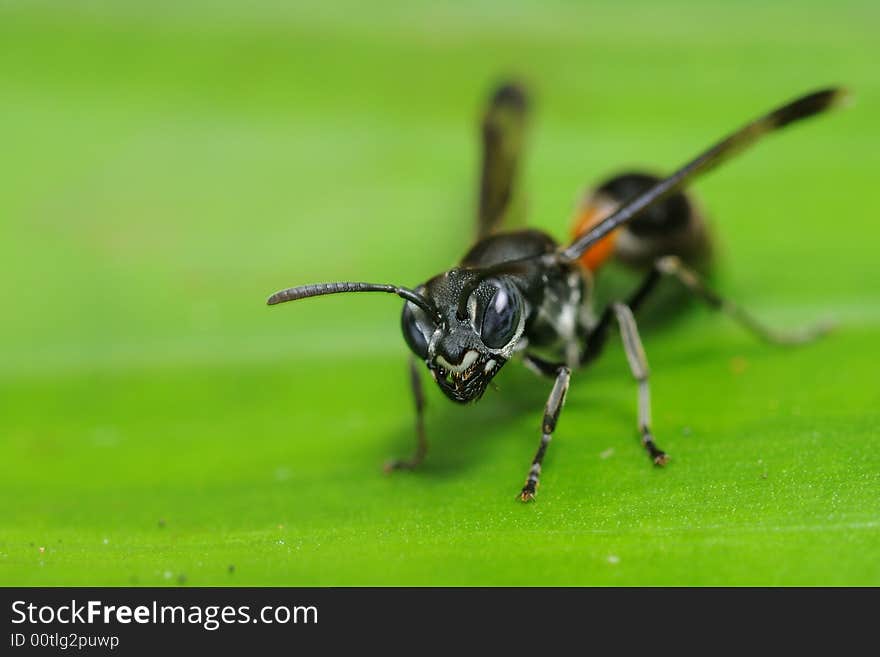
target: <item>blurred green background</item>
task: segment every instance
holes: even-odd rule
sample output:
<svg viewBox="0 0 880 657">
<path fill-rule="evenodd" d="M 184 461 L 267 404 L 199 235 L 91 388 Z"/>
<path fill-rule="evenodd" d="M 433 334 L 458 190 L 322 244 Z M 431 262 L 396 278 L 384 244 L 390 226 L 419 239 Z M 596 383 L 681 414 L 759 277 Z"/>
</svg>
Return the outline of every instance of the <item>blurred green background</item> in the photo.
<svg viewBox="0 0 880 657">
<path fill-rule="evenodd" d="M 49 585 L 864 584 L 880 584 L 880 390 L 876 373 L 880 333 L 878 63 L 877 2 L 708 2 L 244 3 L 208 2 L 2 2 L 0 10 L 0 585 Z M 514 501 L 534 450 L 548 384 L 511 363 L 480 405 L 461 408 L 429 390 L 428 429 L 434 448 L 422 473 L 382 476 L 382 461 L 412 449 L 412 414 L 397 300 L 355 295 L 268 309 L 264 297 L 282 286 L 351 278 L 415 285 L 456 261 L 471 238 L 478 158 L 476 120 L 491 84 L 511 72 L 530 82 L 538 101 L 524 183 L 531 222 L 563 238 L 579 193 L 589 182 L 633 164 L 668 170 L 744 121 L 812 87 L 842 82 L 857 92 L 854 106 L 777 136 L 695 186 L 722 244 L 717 287 L 777 326 L 796 326 L 825 316 L 838 319 L 841 330 L 820 344 L 790 351 L 760 344 L 724 319 L 700 308 L 644 340 L 653 371 L 656 434 L 674 459 L 666 470 L 652 469 L 634 434 L 635 394 L 622 351 L 616 343 L 593 369 L 575 375 L 535 505 Z"/>
</svg>

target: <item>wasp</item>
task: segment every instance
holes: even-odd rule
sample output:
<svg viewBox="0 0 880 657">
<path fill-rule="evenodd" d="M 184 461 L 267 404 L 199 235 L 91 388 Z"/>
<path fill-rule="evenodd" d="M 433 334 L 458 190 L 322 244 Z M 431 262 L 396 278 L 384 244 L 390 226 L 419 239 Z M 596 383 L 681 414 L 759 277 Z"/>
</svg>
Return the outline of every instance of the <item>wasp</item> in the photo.
<svg viewBox="0 0 880 657">
<path fill-rule="evenodd" d="M 738 305 L 714 292 L 705 282 L 700 267 L 711 256 L 711 240 L 706 221 L 685 189 L 689 183 L 751 146 L 770 133 L 834 107 L 846 96 L 842 88 L 828 88 L 804 95 L 748 123 L 664 178 L 640 171 L 615 175 L 587 194 L 575 219 L 572 242 L 562 246 L 547 233 L 533 229 L 502 230 L 511 209 L 531 102 L 523 86 L 505 82 L 491 96 L 481 124 L 482 154 L 475 242 L 456 266 L 414 287 L 360 282 L 337 282 L 305 285 L 281 290 L 268 298 L 269 305 L 329 294 L 385 291 L 405 300 L 401 317 L 402 334 L 411 352 L 409 367 L 416 414 L 416 447 L 412 456 L 387 463 L 386 470 L 413 469 L 423 462 L 429 449 L 424 424 L 425 401 L 418 362 L 422 361 L 445 396 L 459 405 L 478 401 L 508 361 L 517 358 L 536 373 L 553 381 L 543 414 L 539 443 L 518 498 L 527 503 L 535 498 L 544 458 L 565 401 L 572 371 L 587 365 L 601 354 L 613 325 L 617 325 L 637 393 L 637 427 L 641 442 L 654 465 L 663 467 L 670 458 L 658 445 L 652 432 L 649 369 L 635 315 L 664 278 L 674 279 L 685 292 L 728 315 L 761 338 L 777 344 L 806 343 L 827 331 L 827 324 L 785 333 L 766 326 Z M 641 282 L 632 292 L 595 309 L 597 272 L 612 259 L 641 273 Z"/>
</svg>

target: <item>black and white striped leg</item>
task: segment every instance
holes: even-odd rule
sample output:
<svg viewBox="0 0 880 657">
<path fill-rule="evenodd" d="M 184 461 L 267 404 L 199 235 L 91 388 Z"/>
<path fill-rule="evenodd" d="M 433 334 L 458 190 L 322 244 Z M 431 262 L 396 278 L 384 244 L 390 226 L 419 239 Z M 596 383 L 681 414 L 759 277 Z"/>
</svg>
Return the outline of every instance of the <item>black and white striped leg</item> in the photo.
<svg viewBox="0 0 880 657">
<path fill-rule="evenodd" d="M 522 489 L 519 497 L 521 501 L 526 502 L 534 500 L 539 482 L 543 459 L 547 448 L 552 438 L 568 389 L 570 377 L 570 369 L 562 364 L 551 364 L 533 357 L 526 357 L 526 363 L 545 375 L 550 373 L 550 367 L 554 368 L 556 379 L 546 404 L 542 424 L 542 432 L 541 441 L 532 462 L 525 484 Z"/>
<path fill-rule="evenodd" d="M 649 380 L 649 369 L 647 360 L 632 311 L 627 305 L 620 303 L 613 303 L 612 308 L 618 323 L 625 352 L 630 368 L 638 386 L 638 424 L 642 442 L 652 460 L 655 465 L 662 466 L 668 462 L 669 456 L 656 445 L 651 429 L 651 410 Z"/>
<path fill-rule="evenodd" d="M 613 308 L 610 304 L 604 310 L 598 321 L 587 338 L 585 346 L 580 362 L 580 367 L 584 367 L 601 355 L 607 342 L 610 327 L 614 316 Z M 652 268 L 635 292 L 626 300 L 626 304 L 633 312 L 637 312 L 639 308 L 655 290 L 662 276 L 656 268 Z"/>
<path fill-rule="evenodd" d="M 722 297 L 706 286 L 697 273 L 685 266 L 678 256 L 665 256 L 656 261 L 655 270 L 665 275 L 673 276 L 689 291 L 708 305 L 726 314 L 748 330 L 768 342 L 780 345 L 798 345 L 812 341 L 829 332 L 835 326 L 831 323 L 822 323 L 796 331 L 781 331 L 765 325 L 734 302 Z"/>
<path fill-rule="evenodd" d="M 416 433 L 417 443 L 415 451 L 409 459 L 398 459 L 390 461 L 385 464 L 385 472 L 390 472 L 401 469 L 414 469 L 422 463 L 427 455 L 428 447 L 424 424 L 424 417 L 425 399 L 418 364 L 412 356 L 409 360 L 410 380 L 416 411 Z"/>
</svg>

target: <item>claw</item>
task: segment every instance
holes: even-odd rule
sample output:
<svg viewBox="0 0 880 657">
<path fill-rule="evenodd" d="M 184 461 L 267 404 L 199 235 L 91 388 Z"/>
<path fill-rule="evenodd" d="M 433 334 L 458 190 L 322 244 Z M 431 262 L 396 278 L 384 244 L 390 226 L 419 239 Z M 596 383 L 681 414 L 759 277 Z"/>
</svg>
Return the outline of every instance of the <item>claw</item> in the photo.
<svg viewBox="0 0 880 657">
<path fill-rule="evenodd" d="M 533 487 L 528 486 L 524 486 L 521 492 L 518 497 L 521 502 L 527 503 L 535 500 L 536 493 Z"/>
<path fill-rule="evenodd" d="M 655 466 L 665 466 L 668 462 L 670 457 L 661 449 L 656 444 L 652 435 L 648 429 L 645 426 L 642 430 L 642 443 L 647 450 L 651 459 Z"/>
<path fill-rule="evenodd" d="M 408 470 L 413 469 L 413 465 L 410 461 L 399 459 L 393 459 L 384 463 L 383 467 L 383 471 L 386 475 L 390 475 L 395 471 L 404 469 Z"/>
</svg>

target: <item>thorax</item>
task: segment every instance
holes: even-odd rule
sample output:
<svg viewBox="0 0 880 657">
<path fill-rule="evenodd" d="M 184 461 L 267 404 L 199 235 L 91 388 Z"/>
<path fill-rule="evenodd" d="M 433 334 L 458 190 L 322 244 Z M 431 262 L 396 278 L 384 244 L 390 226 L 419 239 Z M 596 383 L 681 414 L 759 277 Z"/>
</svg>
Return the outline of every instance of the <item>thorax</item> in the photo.
<svg viewBox="0 0 880 657">
<path fill-rule="evenodd" d="M 586 336 L 594 322 L 591 306 L 592 278 L 589 271 L 577 264 L 547 264 L 537 257 L 531 264 L 513 277 L 527 304 L 526 330 L 516 350 L 535 352 L 573 364 L 577 361 Z M 512 261 L 554 252 L 558 247 L 557 242 L 547 234 L 536 230 L 523 230 L 492 235 L 478 242 L 463 259 L 461 264 L 468 267 L 489 267 Z"/>
</svg>

